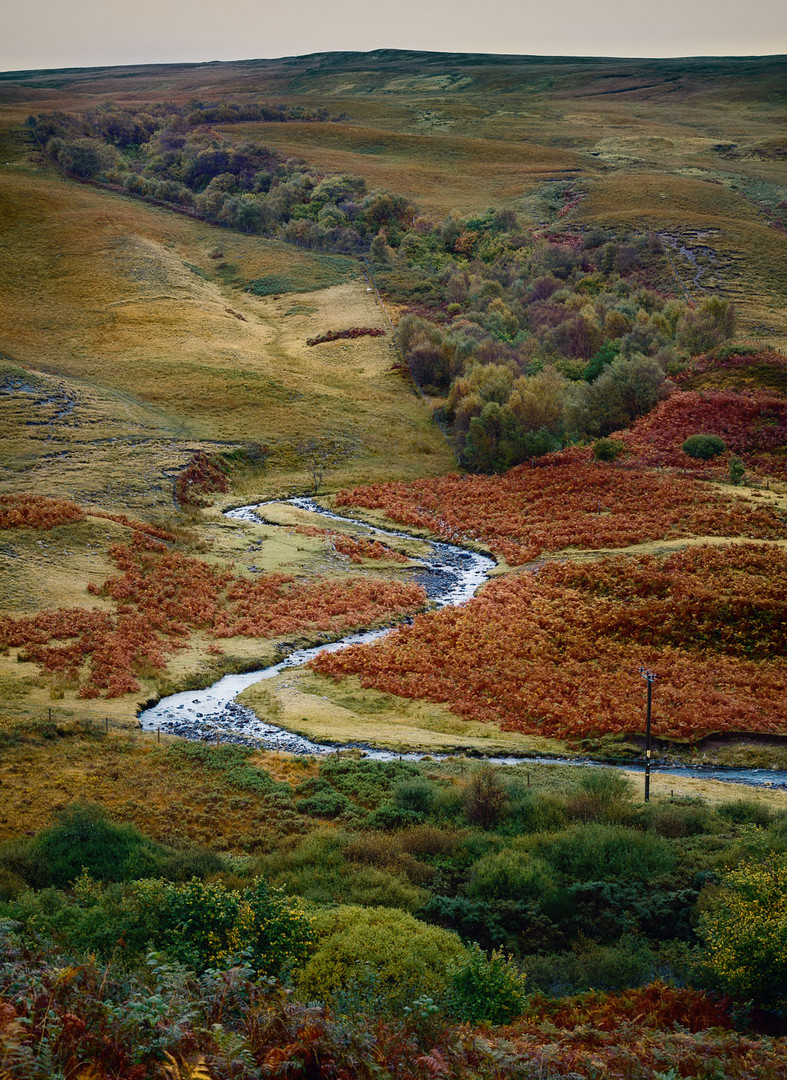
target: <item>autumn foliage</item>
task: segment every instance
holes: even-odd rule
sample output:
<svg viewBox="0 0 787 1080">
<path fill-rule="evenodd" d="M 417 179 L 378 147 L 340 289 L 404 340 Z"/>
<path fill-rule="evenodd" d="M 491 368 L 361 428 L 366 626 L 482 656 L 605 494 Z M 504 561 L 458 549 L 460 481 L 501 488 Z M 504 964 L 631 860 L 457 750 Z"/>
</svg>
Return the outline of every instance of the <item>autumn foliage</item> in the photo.
<svg viewBox="0 0 787 1080">
<path fill-rule="evenodd" d="M 26 494 L 0 496 L 0 529 L 29 528 L 49 530 L 58 525 L 69 524 L 84 519 L 85 513 L 80 506 L 70 501 Z"/>
<path fill-rule="evenodd" d="M 306 344 L 311 347 L 319 344 L 332 342 L 337 340 L 348 339 L 352 340 L 365 336 L 384 336 L 385 331 L 379 328 L 359 327 L 354 327 L 340 331 L 330 331 L 318 336 L 307 339 Z"/>
<path fill-rule="evenodd" d="M 189 460 L 184 470 L 179 474 L 175 483 L 175 496 L 180 506 L 202 507 L 210 504 L 202 496 L 212 493 L 227 492 L 231 489 L 229 480 L 218 464 L 202 451 L 197 451 Z"/>
<path fill-rule="evenodd" d="M 751 544 L 688 549 L 669 558 L 603 559 L 589 564 L 547 563 L 536 571 L 490 582 L 476 599 L 459 608 L 424 614 L 379 642 L 315 658 L 313 668 L 331 676 L 358 675 L 363 685 L 402 696 L 442 702 L 466 719 L 494 722 L 504 729 L 565 738 L 642 731 L 644 723 L 642 665 L 658 674 L 655 726 L 660 735 L 688 739 L 717 731 L 782 732 L 787 724 L 785 693 L 787 641 L 787 554 L 780 549 Z"/>
<path fill-rule="evenodd" d="M 45 672 L 60 673 L 81 684 L 81 697 L 116 696 L 140 690 L 138 677 L 165 667 L 167 656 L 187 644 L 192 633 L 198 629 L 214 637 L 249 636 L 273 637 L 294 631 L 317 630 L 334 633 L 374 623 L 418 609 L 427 601 L 423 588 L 412 584 L 359 579 L 337 582 L 302 582 L 283 574 L 260 575 L 253 580 L 238 577 L 205 562 L 171 550 L 154 539 L 136 531 L 130 544 L 115 544 L 109 551 L 120 573 L 100 586 L 89 586 L 89 592 L 110 602 L 111 608 L 46 610 L 28 618 L 0 618 L 0 648 L 20 648 L 20 659 L 34 662 Z"/>
<path fill-rule="evenodd" d="M 395 482 L 373 485 L 339 493 L 338 506 L 379 508 L 394 520 L 431 531 L 450 541 L 481 541 L 513 565 L 522 564 L 546 552 L 556 552 L 568 548 L 617 548 L 646 541 L 691 536 L 741 536 L 753 538 L 775 538 L 784 534 L 783 524 L 774 512 L 716 492 L 697 479 L 609 463 L 590 463 L 590 451 L 578 449 L 551 455 L 530 466 L 518 466 L 502 476 L 451 476 L 408 483 Z"/>
<path fill-rule="evenodd" d="M 94 510 L 87 511 L 71 501 L 26 494 L 0 496 L 0 529 L 29 528 L 47 531 L 57 526 L 72 524 L 83 520 L 88 516 L 114 522 L 134 531 L 166 541 L 174 541 L 174 536 L 163 528 L 131 518 L 126 515 Z"/>
<path fill-rule="evenodd" d="M 628 430 L 616 434 L 641 465 L 688 468 L 703 473 L 717 474 L 726 472 L 727 455 L 705 462 L 689 457 L 681 448 L 686 438 L 697 433 L 715 434 L 723 440 L 729 452 L 741 457 L 749 468 L 771 474 L 787 475 L 787 398 L 772 391 L 761 390 L 747 391 L 721 389 L 676 391 Z"/>
<path fill-rule="evenodd" d="M 593 991 L 567 998 L 557 999 L 535 994 L 528 1002 L 527 1018 L 548 1021 L 563 1030 L 569 1032 L 587 1024 L 604 1031 L 616 1031 L 621 1024 L 635 1022 L 643 1029 L 656 1029 L 678 1025 L 690 1032 L 698 1032 L 710 1028 L 731 1029 L 733 1025 L 729 1012 L 729 999 L 712 996 L 702 991 L 686 987 L 680 988 L 658 980 L 646 985 L 620 993 L 604 993 Z"/>
<path fill-rule="evenodd" d="M 358 538 L 336 531 L 324 529 L 314 526 L 297 526 L 294 531 L 299 534 L 326 538 L 337 553 L 346 556 L 354 563 L 361 563 L 366 559 L 390 561 L 401 563 L 407 563 L 408 557 L 380 542 L 366 538 Z"/>
</svg>

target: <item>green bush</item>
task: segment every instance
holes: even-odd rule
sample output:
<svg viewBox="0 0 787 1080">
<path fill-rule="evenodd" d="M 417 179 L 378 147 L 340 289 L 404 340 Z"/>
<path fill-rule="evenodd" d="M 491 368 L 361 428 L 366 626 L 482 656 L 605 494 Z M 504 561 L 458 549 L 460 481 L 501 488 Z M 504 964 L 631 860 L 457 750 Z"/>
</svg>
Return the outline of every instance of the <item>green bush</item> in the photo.
<svg viewBox="0 0 787 1080">
<path fill-rule="evenodd" d="M 712 434 L 694 434 L 686 439 L 682 445 L 683 451 L 690 457 L 701 460 L 708 460 L 726 451 L 726 444 L 720 437 Z"/>
<path fill-rule="evenodd" d="M 728 991 L 756 1003 L 784 1011 L 787 1007 L 787 855 L 781 853 L 756 862 L 748 862 L 727 873 L 720 887 L 713 887 L 702 899 L 698 933 L 704 943 L 703 958 L 714 980 Z"/>
<path fill-rule="evenodd" d="M 423 818 L 422 814 L 409 809 L 403 809 L 390 802 L 382 804 L 369 814 L 366 823 L 369 828 L 387 831 L 412 827 L 422 822 Z"/>
<path fill-rule="evenodd" d="M 326 781 L 337 790 L 344 793 L 360 804 L 371 809 L 391 796 L 396 785 L 406 780 L 421 777 L 420 769 L 415 763 L 402 761 L 361 761 L 339 758 L 334 760 L 323 761 L 320 768 L 320 780 Z"/>
<path fill-rule="evenodd" d="M 184 881 L 196 876 L 201 878 L 219 873 L 226 869 L 226 861 L 208 850 L 197 848 L 174 850 L 145 837 L 133 824 L 113 822 L 102 807 L 89 804 L 74 804 L 57 815 L 54 823 L 31 838 L 17 838 L 0 845 L 0 866 L 35 888 L 66 888 L 86 870 L 94 880 L 103 882 L 124 881 L 155 876 L 174 881 Z"/>
<path fill-rule="evenodd" d="M 699 888 L 680 888 L 652 881 L 632 881 L 624 879 L 571 882 L 544 897 L 543 914 L 559 926 L 562 933 L 573 939 L 590 938 L 613 942 L 629 931 L 639 932 L 648 938 L 661 941 L 665 938 L 693 939 L 692 915 Z M 599 867 L 599 876 L 605 872 Z"/>
<path fill-rule="evenodd" d="M 717 808 L 718 814 L 725 819 L 736 824 L 749 824 L 764 827 L 769 825 L 773 819 L 773 814 L 769 807 L 752 799 L 739 799 L 734 801 L 722 803 Z"/>
<path fill-rule="evenodd" d="M 468 949 L 466 956 L 457 962 L 451 971 L 451 982 L 446 996 L 449 1013 L 460 1021 L 475 1024 L 485 1023 L 495 1025 L 510 1023 L 523 1013 L 526 1001 L 525 977 L 510 956 L 495 950 L 488 959 L 477 944 Z"/>
<path fill-rule="evenodd" d="M 516 833 L 527 833 L 557 831 L 565 826 L 567 819 L 566 800 L 554 793 L 513 787 L 509 787 L 510 808 L 505 830 Z"/>
<path fill-rule="evenodd" d="M 610 768 L 592 768 L 586 770 L 579 780 L 576 791 L 566 797 L 566 809 L 569 816 L 585 821 L 603 821 L 611 823 L 622 822 L 629 818 L 632 812 L 631 798 L 635 789 L 632 781 L 621 772 Z"/>
<path fill-rule="evenodd" d="M 260 872 L 291 895 L 297 895 L 314 904 L 352 904 L 381 906 L 415 911 L 423 902 L 425 897 L 423 890 L 407 881 L 397 869 L 372 865 L 358 865 L 344 858 L 350 841 L 346 835 L 321 830 L 303 838 L 296 847 L 278 851 L 259 860 L 257 865 Z"/>
<path fill-rule="evenodd" d="M 699 835 L 713 832 L 717 820 L 710 808 L 702 804 L 689 804 L 650 802 L 640 811 L 641 819 L 647 828 L 663 836 L 671 839 Z"/>
<path fill-rule="evenodd" d="M 745 477 L 745 465 L 740 457 L 734 455 L 729 458 L 728 465 L 728 473 L 730 483 L 737 486 L 741 484 Z"/>
<path fill-rule="evenodd" d="M 420 814 L 428 814 L 434 804 L 435 796 L 435 786 L 424 778 L 413 778 L 398 783 L 393 790 L 394 804 L 398 809 L 407 810 Z"/>
<path fill-rule="evenodd" d="M 601 461 L 612 461 L 617 459 L 625 450 L 625 444 L 621 441 L 606 437 L 598 439 L 594 442 L 592 450 L 594 460 Z"/>
<path fill-rule="evenodd" d="M 82 954 L 90 953 L 108 958 L 116 949 L 119 941 L 123 942 L 123 955 L 129 959 L 144 953 L 150 935 L 147 925 L 124 906 L 123 889 L 127 887 L 119 884 L 104 885 L 84 876 L 79 880 L 76 899 L 57 889 L 25 890 L 4 905 L 3 913 L 40 937 L 56 939 L 59 944 Z"/>
<path fill-rule="evenodd" d="M 138 881 L 127 887 L 124 897 L 124 909 L 147 930 L 150 942 L 198 972 L 210 968 L 227 966 L 242 955 L 245 962 L 261 975 L 281 977 L 287 975 L 302 962 L 312 946 L 314 938 L 309 919 L 298 904 L 259 877 L 250 887 L 241 892 L 229 890 L 219 882 L 205 883 L 196 879 L 184 884 L 166 883 L 160 880 Z"/>
<path fill-rule="evenodd" d="M 483 899 L 496 899 L 520 901 L 539 900 L 555 883 L 554 873 L 545 863 L 523 851 L 515 851 L 508 848 L 486 855 L 473 865 L 465 890 L 468 896 Z"/>
<path fill-rule="evenodd" d="M 661 837 L 651 833 L 643 833 L 627 827 L 601 824 L 576 825 L 555 837 L 543 838 L 537 843 L 536 853 L 568 881 L 596 881 L 601 873 L 607 878 L 646 880 L 671 871 L 674 867 L 675 857 L 669 843 Z"/>
<path fill-rule="evenodd" d="M 555 995 L 565 995 L 592 989 L 611 991 L 623 990 L 641 985 L 654 978 L 658 969 L 657 957 L 641 939 L 631 935 L 623 938 L 615 945 L 602 945 L 583 938 L 569 951 L 526 958 L 523 965 L 530 991 L 538 990 Z"/>
<path fill-rule="evenodd" d="M 423 923 L 406 913 L 387 909 L 347 906 L 320 912 L 314 917 L 313 925 L 317 935 L 316 949 L 301 971 L 298 981 L 298 990 L 305 999 L 336 1002 L 359 986 L 371 998 L 365 1004 L 381 1012 L 398 1011 L 424 994 L 435 997 L 445 991 L 451 978 L 452 963 L 464 957 L 465 950 L 458 936 L 445 930 Z"/>
<path fill-rule="evenodd" d="M 332 789 L 321 791 L 310 797 L 302 800 L 296 805 L 299 812 L 313 816 L 331 819 L 336 818 L 354 809 L 354 804 L 343 794 Z"/>
<path fill-rule="evenodd" d="M 101 807 L 88 804 L 74 804 L 57 815 L 53 825 L 43 830 L 30 840 L 16 840 L 0 848 L 0 863 L 35 887 L 42 888 L 50 886 L 64 888 L 77 879 L 85 867 L 96 880 L 107 882 L 127 880 L 155 875 L 169 854 L 166 849 L 147 838 L 133 825 L 113 822 Z"/>
</svg>

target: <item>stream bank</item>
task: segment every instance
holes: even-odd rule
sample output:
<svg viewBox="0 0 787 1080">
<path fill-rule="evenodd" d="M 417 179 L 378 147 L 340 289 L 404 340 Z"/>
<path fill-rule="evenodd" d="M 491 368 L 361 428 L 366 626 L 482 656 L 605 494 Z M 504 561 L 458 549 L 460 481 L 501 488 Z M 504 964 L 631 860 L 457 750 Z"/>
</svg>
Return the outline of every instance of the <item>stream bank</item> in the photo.
<svg viewBox="0 0 787 1080">
<path fill-rule="evenodd" d="M 274 678 L 287 669 L 303 666 L 319 654 L 381 639 L 395 627 L 350 633 L 337 641 L 294 650 L 281 661 L 258 670 L 226 675 L 204 690 L 188 690 L 164 698 L 138 715 L 141 727 L 188 739 L 231 743 L 302 755 L 326 755 L 344 751 L 358 751 L 375 760 L 445 758 L 446 754 L 403 753 L 358 743 L 340 745 L 317 742 L 260 719 L 254 711 L 235 700 L 249 686 Z M 490 556 L 452 544 L 413 536 L 406 532 L 373 526 L 361 520 L 335 514 L 304 496 L 236 508 L 225 513 L 229 519 L 264 525 L 265 508 L 286 504 L 344 525 L 350 524 L 375 538 L 418 540 L 428 551 L 411 579 L 422 585 L 435 608 L 454 606 L 467 602 L 488 577 L 496 564 Z M 787 772 L 782 770 L 677 764 L 652 764 L 652 771 L 752 785 L 787 788 Z M 486 755 L 478 751 L 459 751 L 495 763 L 512 765 L 526 762 L 594 766 L 605 765 L 630 771 L 644 771 L 644 763 L 521 754 Z"/>
</svg>

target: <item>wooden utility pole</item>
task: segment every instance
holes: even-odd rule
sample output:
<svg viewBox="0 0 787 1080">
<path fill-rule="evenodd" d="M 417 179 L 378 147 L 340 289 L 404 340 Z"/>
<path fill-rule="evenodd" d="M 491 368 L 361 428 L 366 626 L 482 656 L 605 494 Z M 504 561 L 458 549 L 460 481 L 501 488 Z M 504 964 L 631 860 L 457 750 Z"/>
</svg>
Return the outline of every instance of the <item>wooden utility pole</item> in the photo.
<svg viewBox="0 0 787 1080">
<path fill-rule="evenodd" d="M 651 671 L 641 668 L 640 673 L 647 683 L 646 737 L 645 791 L 644 794 L 644 801 L 648 803 L 650 795 L 651 739 L 651 718 L 652 696 L 652 686 L 657 676 Z"/>
</svg>

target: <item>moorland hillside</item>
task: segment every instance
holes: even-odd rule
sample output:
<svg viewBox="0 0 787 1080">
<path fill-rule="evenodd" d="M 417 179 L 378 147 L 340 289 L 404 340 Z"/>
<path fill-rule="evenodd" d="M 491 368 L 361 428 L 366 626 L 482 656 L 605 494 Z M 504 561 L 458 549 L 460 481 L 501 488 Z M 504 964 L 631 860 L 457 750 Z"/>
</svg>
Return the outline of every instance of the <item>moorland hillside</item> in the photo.
<svg viewBox="0 0 787 1080">
<path fill-rule="evenodd" d="M 784 58 L 636 60 L 461 55 L 381 51 L 225 63 L 0 73 L 0 786 L 0 1071 L 11 1077 L 468 1077 L 783 1078 L 784 968 L 785 793 L 661 774 L 644 806 L 641 774 L 532 761 L 539 754 L 637 764 L 644 749 L 644 669 L 654 674 L 656 757 L 764 768 L 784 768 L 787 595 L 787 206 Z M 387 638 L 321 656 L 244 691 L 245 714 L 318 741 L 454 754 L 446 761 L 366 760 L 358 749 L 321 758 L 273 753 L 217 723 L 208 744 L 138 730 L 140 705 L 274 662 L 298 646 L 328 642 L 360 627 L 395 625 Z M 434 538 L 492 555 L 492 579 L 464 606 L 431 610 L 420 561 Z M 386 538 L 283 500 L 304 493 L 339 513 L 408 532 Z M 225 509 L 272 499 L 260 523 L 224 516 Z M 526 757 L 513 769 L 473 761 L 489 751 Z"/>
</svg>

